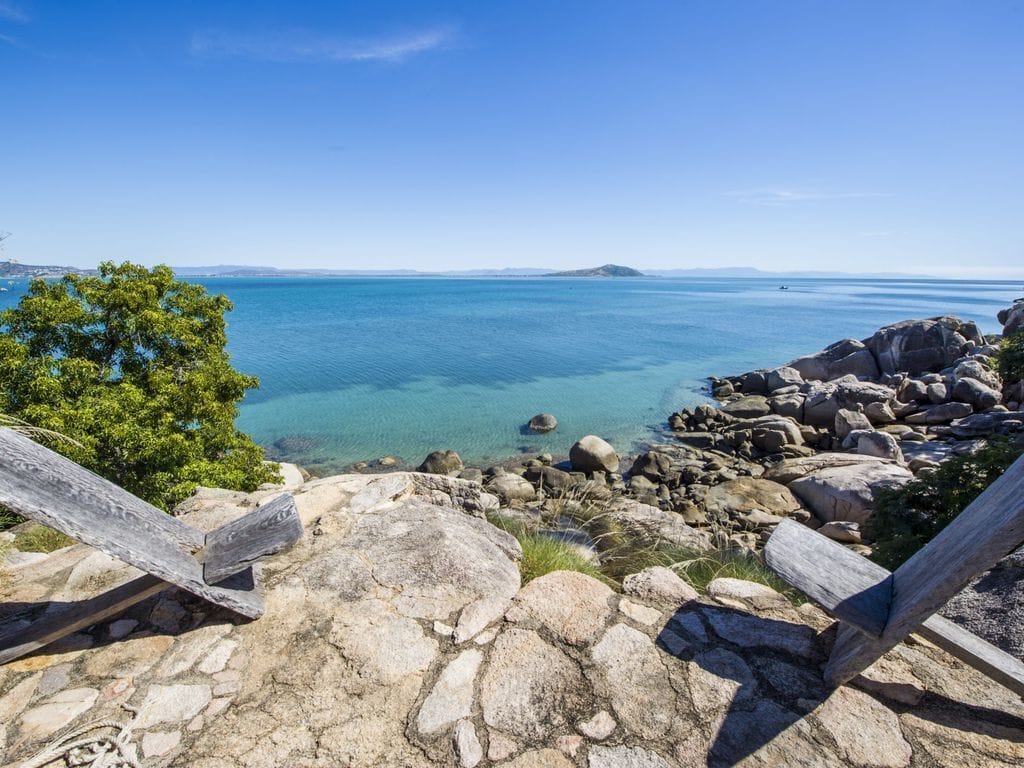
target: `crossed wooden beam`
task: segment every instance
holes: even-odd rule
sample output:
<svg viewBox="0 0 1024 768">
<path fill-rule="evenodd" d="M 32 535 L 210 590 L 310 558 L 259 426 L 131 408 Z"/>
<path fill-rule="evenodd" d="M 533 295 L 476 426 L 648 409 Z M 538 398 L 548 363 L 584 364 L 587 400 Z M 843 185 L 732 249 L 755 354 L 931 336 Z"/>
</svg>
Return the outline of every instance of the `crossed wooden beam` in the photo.
<svg viewBox="0 0 1024 768">
<path fill-rule="evenodd" d="M 912 633 L 916 633 L 1024 697 L 1024 663 L 946 619 L 934 614 L 971 581 L 1024 543 L 1024 457 L 1020 458 L 937 536 L 893 573 L 799 523 L 784 520 L 775 530 L 764 548 L 767 563 L 784 581 L 797 588 L 840 620 L 837 638 L 825 670 L 826 681 L 835 686 L 847 682 Z"/>
<path fill-rule="evenodd" d="M 171 516 L 64 457 L 7 428 L 0 428 L 0 504 L 16 513 L 57 530 L 143 571 L 144 575 L 92 598 L 49 613 L 21 631 L 0 637 L 0 665 L 17 658 L 118 613 L 160 591 L 175 586 L 253 620 L 265 611 L 258 560 L 286 549 L 302 537 L 303 529 L 291 494 L 282 494 L 250 513 L 206 534 Z"/>
</svg>

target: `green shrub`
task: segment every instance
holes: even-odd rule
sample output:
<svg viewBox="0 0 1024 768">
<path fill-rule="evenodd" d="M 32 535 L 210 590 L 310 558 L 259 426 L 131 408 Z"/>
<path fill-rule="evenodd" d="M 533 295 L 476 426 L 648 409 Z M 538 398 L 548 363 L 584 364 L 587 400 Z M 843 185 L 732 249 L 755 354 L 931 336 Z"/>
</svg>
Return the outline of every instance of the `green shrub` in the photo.
<svg viewBox="0 0 1024 768">
<path fill-rule="evenodd" d="M 1003 339 L 1001 343 L 997 359 L 999 372 L 1005 384 L 1009 385 L 1024 379 L 1024 331 L 1019 331 Z"/>
<path fill-rule="evenodd" d="M 994 438 L 973 454 L 949 458 L 931 473 L 923 474 L 903 487 L 883 489 L 876 494 L 874 511 L 865 532 L 874 542 L 872 559 L 891 570 L 896 569 L 932 539 L 1011 465 L 1024 451 L 1021 447 L 1004 438 Z"/>
<path fill-rule="evenodd" d="M 276 467 L 264 465 L 262 449 L 234 427 L 237 406 L 247 390 L 258 387 L 258 380 L 233 370 L 227 353 L 225 313 L 232 308 L 226 296 L 208 294 L 203 286 L 177 281 L 166 265 L 149 270 L 139 265 L 102 263 L 97 277 L 67 275 L 59 281 L 34 280 L 16 307 L 0 312 L 0 412 L 42 429 L 58 432 L 74 440 L 52 445 L 56 450 L 162 509 L 167 509 L 201 484 L 250 491 L 277 477 Z"/>
<path fill-rule="evenodd" d="M 632 540 L 609 512 L 607 499 L 577 489 L 562 494 L 549 505 L 549 512 L 555 517 L 569 518 L 591 536 L 599 553 L 599 566 L 584 558 L 573 548 L 521 521 L 499 514 L 492 514 L 487 517 L 493 524 L 515 536 L 525 551 L 521 568 L 523 583 L 553 570 L 577 570 L 598 579 L 619 590 L 625 577 L 653 566 L 670 567 L 702 594 L 709 583 L 716 578 L 729 577 L 766 585 L 782 593 L 795 604 L 805 603 L 805 598 L 775 575 L 757 556 L 733 550 L 696 551 L 667 543 L 645 544 Z"/>
<path fill-rule="evenodd" d="M 565 570 L 580 572 L 610 585 L 610 581 L 601 570 L 598 564 L 588 559 L 569 543 L 560 540 L 551 533 L 532 528 L 519 520 L 497 513 L 488 514 L 488 519 L 492 524 L 514 536 L 522 547 L 523 555 L 519 565 L 523 585 L 550 572 Z"/>
</svg>

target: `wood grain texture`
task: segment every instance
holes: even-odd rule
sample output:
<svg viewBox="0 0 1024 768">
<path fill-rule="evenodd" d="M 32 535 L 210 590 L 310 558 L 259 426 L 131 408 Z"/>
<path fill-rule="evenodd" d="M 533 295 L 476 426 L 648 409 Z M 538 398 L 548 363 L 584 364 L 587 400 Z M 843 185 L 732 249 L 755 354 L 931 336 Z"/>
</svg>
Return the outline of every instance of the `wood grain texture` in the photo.
<svg viewBox="0 0 1024 768">
<path fill-rule="evenodd" d="M 892 576 L 887 570 L 803 525 L 792 520 L 784 520 L 775 529 L 765 547 L 765 558 L 768 566 L 790 585 L 800 590 L 834 616 L 873 636 L 881 635 L 886 625 L 891 600 Z"/>
<path fill-rule="evenodd" d="M 143 575 L 107 591 L 89 600 L 71 604 L 60 610 L 45 613 L 27 628 L 16 633 L 0 637 L 0 665 L 21 657 L 73 633 L 119 614 L 131 606 L 172 586 L 159 578 L 149 575 Z"/>
<path fill-rule="evenodd" d="M 212 587 L 204 581 L 202 566 L 192 554 L 204 545 L 204 534 L 52 451 L 9 429 L 0 428 L 0 504 L 30 519 L 50 527 L 194 594 L 249 618 L 256 618 L 263 614 L 263 600 L 254 573 Z"/>
<path fill-rule="evenodd" d="M 980 671 L 1019 695 L 1024 697 L 1024 662 L 1014 657 L 941 616 L 935 615 L 924 622 L 915 632 L 957 658 Z"/>
<path fill-rule="evenodd" d="M 302 537 L 303 529 L 293 497 L 289 494 L 283 494 L 253 511 L 207 534 L 204 552 L 204 579 L 209 584 L 217 584 L 229 576 L 243 570 L 261 558 L 280 552 L 289 547 Z"/>
<path fill-rule="evenodd" d="M 899 642 L 884 641 L 861 632 L 852 625 L 840 622 L 838 628 L 837 636 L 824 671 L 824 680 L 832 686 L 842 685 L 858 675 Z"/>
<path fill-rule="evenodd" d="M 936 537 L 894 572 L 893 601 L 884 634 L 888 638 L 902 639 L 964 588 L 971 580 L 992 567 L 1024 542 L 1024 455 L 1012 465 Z"/>
</svg>

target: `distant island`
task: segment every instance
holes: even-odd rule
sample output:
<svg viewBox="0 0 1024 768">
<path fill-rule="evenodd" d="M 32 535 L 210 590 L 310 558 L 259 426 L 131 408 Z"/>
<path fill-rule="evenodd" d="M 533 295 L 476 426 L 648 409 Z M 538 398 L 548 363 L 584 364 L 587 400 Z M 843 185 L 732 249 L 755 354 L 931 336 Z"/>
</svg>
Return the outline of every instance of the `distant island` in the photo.
<svg viewBox="0 0 1024 768">
<path fill-rule="evenodd" d="M 549 273 L 543 276 L 550 277 L 643 277 L 645 274 L 633 268 L 611 264 L 607 264 L 603 266 L 592 268 Z"/>
</svg>

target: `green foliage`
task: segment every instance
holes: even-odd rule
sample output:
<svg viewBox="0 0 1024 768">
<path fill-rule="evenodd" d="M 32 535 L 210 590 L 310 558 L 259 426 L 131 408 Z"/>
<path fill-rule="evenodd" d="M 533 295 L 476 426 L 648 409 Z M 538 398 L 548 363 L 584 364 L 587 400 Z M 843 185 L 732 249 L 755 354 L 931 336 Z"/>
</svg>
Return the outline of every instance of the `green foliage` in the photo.
<svg viewBox="0 0 1024 768">
<path fill-rule="evenodd" d="M 608 511 L 608 498 L 585 488 L 573 488 L 548 501 L 548 513 L 553 517 L 570 519 L 590 535 L 599 553 L 599 564 L 595 564 L 580 555 L 578 551 L 523 521 L 499 514 L 487 515 L 491 523 L 516 537 L 525 552 L 520 568 L 524 583 L 553 570 L 573 570 L 585 573 L 619 590 L 625 577 L 649 567 L 660 566 L 671 568 L 702 594 L 710 582 L 717 578 L 729 577 L 766 585 L 780 592 L 797 606 L 807 600 L 776 576 L 757 556 L 733 550 L 696 551 L 668 543 L 643 544 L 631 538 Z"/>
<path fill-rule="evenodd" d="M 60 532 L 45 526 L 34 523 L 29 523 L 17 531 L 13 544 L 14 548 L 23 552 L 39 552 L 48 553 L 75 544 L 74 540 Z"/>
<path fill-rule="evenodd" d="M 866 532 L 874 542 L 872 559 L 891 570 L 896 569 L 932 539 L 1011 465 L 1024 451 L 1021 447 L 1004 438 L 994 439 L 973 454 L 949 458 L 930 474 L 923 473 L 903 487 L 880 490 L 876 495 L 874 510 Z"/>
<path fill-rule="evenodd" d="M 1001 343 L 997 358 L 999 372 L 1004 382 L 1009 385 L 1024 379 L 1024 329 L 1008 336 Z"/>
<path fill-rule="evenodd" d="M 565 570 L 583 573 L 605 583 L 609 583 L 609 579 L 603 574 L 598 564 L 584 557 L 576 548 L 554 536 L 551 532 L 535 530 L 515 519 L 498 514 L 492 514 L 487 517 L 492 524 L 514 536 L 522 548 L 523 556 L 519 566 L 523 585 L 550 572 Z"/>
<path fill-rule="evenodd" d="M 208 294 L 202 286 L 176 281 L 169 267 L 147 268 L 131 264 L 101 263 L 99 277 L 68 275 L 58 281 L 34 280 L 17 307 L 0 313 L 0 411 L 38 427 L 58 432 L 78 442 L 54 444 L 55 449 L 164 510 L 191 493 L 200 484 L 250 491 L 276 477 L 276 467 L 264 465 L 262 449 L 234 427 L 237 405 L 247 390 L 258 386 L 258 379 L 235 372 L 227 356 L 225 314 L 232 306 L 225 296 Z"/>
</svg>

